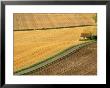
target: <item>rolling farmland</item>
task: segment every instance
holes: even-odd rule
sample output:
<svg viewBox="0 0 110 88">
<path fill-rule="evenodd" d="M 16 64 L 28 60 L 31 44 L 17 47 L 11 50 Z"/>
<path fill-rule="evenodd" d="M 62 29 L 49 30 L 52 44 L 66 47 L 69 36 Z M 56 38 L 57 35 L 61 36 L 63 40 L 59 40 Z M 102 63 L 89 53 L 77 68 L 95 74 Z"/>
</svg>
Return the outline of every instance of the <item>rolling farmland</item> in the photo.
<svg viewBox="0 0 110 88">
<path fill-rule="evenodd" d="M 60 52 L 72 46 L 75 46 L 83 43 L 87 41 L 79 41 L 80 37 L 80 34 L 83 32 L 90 32 L 96 35 L 97 33 L 96 28 L 96 24 L 92 18 L 92 16 L 95 14 L 87 14 L 87 17 L 85 14 L 79 15 L 81 14 L 74 14 L 76 15 L 68 14 L 67 15 L 61 14 L 23 14 L 14 14 L 14 72 L 16 72 L 22 69 L 28 68 L 29 67 L 35 64 L 45 60 L 50 57 L 55 55 Z M 76 17 L 76 21 L 72 21 L 75 19 Z M 55 16 L 57 18 L 54 20 Z M 87 19 L 87 21 L 83 20 L 86 19 Z M 42 16 L 42 20 L 41 18 Z M 82 17 L 83 19 L 81 19 Z M 62 21 L 63 19 L 63 23 Z"/>
</svg>

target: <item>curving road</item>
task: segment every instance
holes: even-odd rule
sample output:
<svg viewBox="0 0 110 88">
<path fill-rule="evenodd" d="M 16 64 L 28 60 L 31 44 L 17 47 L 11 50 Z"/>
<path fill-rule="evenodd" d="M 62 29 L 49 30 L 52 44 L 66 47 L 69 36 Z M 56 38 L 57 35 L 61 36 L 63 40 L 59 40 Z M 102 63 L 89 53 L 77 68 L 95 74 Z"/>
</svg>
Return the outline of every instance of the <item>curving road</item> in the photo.
<svg viewBox="0 0 110 88">
<path fill-rule="evenodd" d="M 93 43 L 88 45 L 87 46 L 80 49 L 65 56 L 64 57 L 57 60 L 52 63 L 45 66 L 36 70 L 30 72 L 23 75 L 96 75 L 97 73 L 97 44 L 95 43 Z"/>
</svg>

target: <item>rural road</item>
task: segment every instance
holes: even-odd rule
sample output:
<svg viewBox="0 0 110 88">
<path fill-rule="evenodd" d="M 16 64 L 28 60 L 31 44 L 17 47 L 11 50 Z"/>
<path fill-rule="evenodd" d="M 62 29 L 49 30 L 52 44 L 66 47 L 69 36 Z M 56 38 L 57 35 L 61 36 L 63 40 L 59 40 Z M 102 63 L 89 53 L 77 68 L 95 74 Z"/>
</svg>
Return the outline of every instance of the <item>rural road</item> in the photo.
<svg viewBox="0 0 110 88">
<path fill-rule="evenodd" d="M 36 70 L 29 72 L 23 75 L 97 75 L 97 44 L 95 43 L 91 43 L 93 44 L 87 45 L 87 46 L 80 49 L 67 55 L 62 58 L 57 60 L 50 64 Z"/>
</svg>

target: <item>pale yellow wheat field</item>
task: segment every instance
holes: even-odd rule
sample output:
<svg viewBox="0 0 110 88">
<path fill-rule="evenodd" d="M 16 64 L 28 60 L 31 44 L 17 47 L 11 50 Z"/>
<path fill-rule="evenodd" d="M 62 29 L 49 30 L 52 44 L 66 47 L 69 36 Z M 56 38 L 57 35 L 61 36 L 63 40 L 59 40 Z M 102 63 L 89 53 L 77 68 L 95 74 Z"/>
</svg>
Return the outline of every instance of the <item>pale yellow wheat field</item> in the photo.
<svg viewBox="0 0 110 88">
<path fill-rule="evenodd" d="M 79 41 L 81 33 L 85 31 L 85 30 L 89 30 L 89 33 L 91 30 L 91 32 L 96 34 L 96 26 L 88 26 L 86 27 L 82 27 L 68 28 L 56 29 L 42 30 L 26 31 L 14 31 L 14 72 L 15 72 L 21 69 L 26 68 L 36 63 L 38 63 L 42 61 L 47 59 L 47 58 L 56 54 L 64 50 L 65 49 L 69 48 L 71 46 L 83 43 L 85 41 Z"/>
<path fill-rule="evenodd" d="M 28 14 L 24 13 L 14 13 L 14 30 L 23 30 L 28 29 L 26 30 L 31 29 L 38 29 L 51 28 L 66 27 L 74 26 L 89 25 L 96 25 L 96 24 L 93 18 L 96 14 L 94 13 L 74 13 L 76 14 L 70 13 L 53 13 L 55 14 L 49 13 L 26 13 Z"/>
</svg>

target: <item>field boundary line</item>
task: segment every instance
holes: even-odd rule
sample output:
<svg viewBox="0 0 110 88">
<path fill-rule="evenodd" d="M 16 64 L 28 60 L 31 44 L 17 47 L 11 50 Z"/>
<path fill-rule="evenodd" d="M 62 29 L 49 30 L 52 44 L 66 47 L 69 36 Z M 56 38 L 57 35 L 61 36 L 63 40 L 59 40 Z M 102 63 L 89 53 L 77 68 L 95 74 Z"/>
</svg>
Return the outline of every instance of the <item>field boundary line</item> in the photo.
<svg viewBox="0 0 110 88">
<path fill-rule="evenodd" d="M 93 26 L 97 26 L 95 25 L 81 25 L 77 26 L 73 26 L 61 27 L 57 27 L 51 28 L 53 27 L 48 28 L 44 28 L 36 29 L 18 29 L 20 30 L 15 29 L 14 31 L 28 31 L 41 30 L 52 30 L 57 29 L 70 28 L 82 27 Z"/>
</svg>

